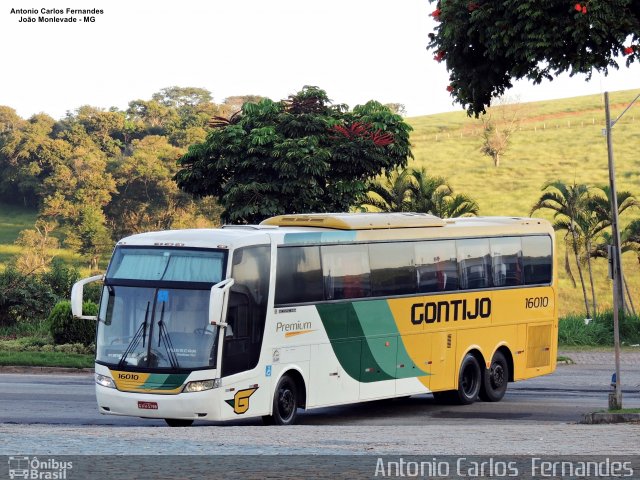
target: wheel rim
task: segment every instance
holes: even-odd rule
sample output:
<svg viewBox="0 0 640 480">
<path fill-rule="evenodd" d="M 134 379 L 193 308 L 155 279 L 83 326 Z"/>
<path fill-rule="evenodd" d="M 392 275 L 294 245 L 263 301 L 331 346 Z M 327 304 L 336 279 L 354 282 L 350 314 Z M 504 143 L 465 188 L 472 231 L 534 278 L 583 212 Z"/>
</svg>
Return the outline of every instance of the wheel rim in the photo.
<svg viewBox="0 0 640 480">
<path fill-rule="evenodd" d="M 490 380 L 491 384 L 494 389 L 498 389 L 502 388 L 505 383 L 505 373 L 504 369 L 502 365 L 498 363 L 491 365 Z"/>
<path fill-rule="evenodd" d="M 477 388 L 478 382 L 478 378 L 475 370 L 472 365 L 468 365 L 463 371 L 461 382 L 462 386 L 462 390 L 464 394 L 468 397 L 473 396 Z"/>
<path fill-rule="evenodd" d="M 287 420 L 293 415 L 295 408 L 295 398 L 292 390 L 287 388 L 279 390 L 278 403 L 278 410 L 280 415 L 283 420 Z"/>
</svg>

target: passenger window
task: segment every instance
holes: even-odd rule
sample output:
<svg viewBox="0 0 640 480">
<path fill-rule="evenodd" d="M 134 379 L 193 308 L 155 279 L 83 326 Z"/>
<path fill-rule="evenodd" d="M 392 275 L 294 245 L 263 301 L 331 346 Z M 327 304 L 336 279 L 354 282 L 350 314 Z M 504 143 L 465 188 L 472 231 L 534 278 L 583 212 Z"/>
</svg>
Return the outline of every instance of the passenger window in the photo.
<svg viewBox="0 0 640 480">
<path fill-rule="evenodd" d="M 333 245 L 321 247 L 322 262 L 325 290 L 325 296 L 327 300 L 367 297 L 371 296 L 369 258 L 367 245 Z"/>
<path fill-rule="evenodd" d="M 423 293 L 456 290 L 458 289 L 458 277 L 455 241 L 430 241 L 428 242 L 420 242 L 414 244 L 418 292 Z"/>
<path fill-rule="evenodd" d="M 456 240 L 458 264 L 460 277 L 460 288 L 465 289 L 478 289 L 491 287 L 491 267 L 489 239 L 464 239 L 466 240 Z"/>
<path fill-rule="evenodd" d="M 550 236 L 528 236 L 522 238 L 523 259 L 524 269 L 524 280 L 526 285 L 545 284 L 551 283 L 552 277 L 552 244 Z"/>
<path fill-rule="evenodd" d="M 322 273 L 320 259 L 320 248 L 316 245 L 306 247 L 279 247 L 278 252 L 275 297 L 275 305 L 323 301 L 324 296 Z"/>
<path fill-rule="evenodd" d="M 373 296 L 401 295 L 415 293 L 416 291 L 416 277 L 413 254 L 412 244 L 408 243 L 377 243 L 369 245 L 369 257 L 371 272 L 371 287 Z"/>
<path fill-rule="evenodd" d="M 507 238 L 490 238 L 492 262 L 493 282 L 493 286 L 515 286 L 523 284 L 522 250 L 521 241 L 519 237 L 511 237 Z"/>
</svg>

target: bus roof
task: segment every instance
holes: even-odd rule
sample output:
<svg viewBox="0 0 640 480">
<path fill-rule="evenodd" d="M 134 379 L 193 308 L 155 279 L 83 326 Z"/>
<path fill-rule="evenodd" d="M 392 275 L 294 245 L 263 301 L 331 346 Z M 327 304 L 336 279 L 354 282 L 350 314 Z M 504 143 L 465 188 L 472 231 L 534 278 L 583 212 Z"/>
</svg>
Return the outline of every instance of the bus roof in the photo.
<svg viewBox="0 0 640 480">
<path fill-rule="evenodd" d="M 292 226 L 299 227 L 315 227 L 342 230 L 361 230 L 407 228 L 441 227 L 445 225 L 445 221 L 440 218 L 430 214 L 410 212 L 384 213 L 372 213 L 333 213 L 311 214 L 284 215 L 272 217 L 263 221 L 260 225 Z"/>
<path fill-rule="evenodd" d="M 279 244 L 338 243 L 360 241 L 387 241 L 400 240 L 469 237 L 487 235 L 506 235 L 554 233 L 548 221 L 536 218 L 516 217 L 473 217 L 441 219 L 432 215 L 411 213 L 348 213 L 328 214 L 286 215 L 269 218 L 258 225 L 227 225 L 222 228 L 214 229 L 173 230 L 141 233 L 124 238 L 118 242 L 118 246 L 150 246 L 212 248 L 233 249 L 241 246 L 270 243 L 274 241 Z"/>
</svg>

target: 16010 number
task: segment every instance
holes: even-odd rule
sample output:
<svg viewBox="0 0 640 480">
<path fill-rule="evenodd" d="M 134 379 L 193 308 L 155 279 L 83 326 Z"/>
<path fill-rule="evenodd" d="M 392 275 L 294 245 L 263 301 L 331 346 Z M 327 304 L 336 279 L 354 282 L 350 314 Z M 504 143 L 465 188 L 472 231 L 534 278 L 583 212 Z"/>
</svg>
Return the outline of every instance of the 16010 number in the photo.
<svg viewBox="0 0 640 480">
<path fill-rule="evenodd" d="M 525 300 L 525 308 L 528 309 L 541 308 L 549 306 L 549 297 L 526 297 Z"/>
</svg>

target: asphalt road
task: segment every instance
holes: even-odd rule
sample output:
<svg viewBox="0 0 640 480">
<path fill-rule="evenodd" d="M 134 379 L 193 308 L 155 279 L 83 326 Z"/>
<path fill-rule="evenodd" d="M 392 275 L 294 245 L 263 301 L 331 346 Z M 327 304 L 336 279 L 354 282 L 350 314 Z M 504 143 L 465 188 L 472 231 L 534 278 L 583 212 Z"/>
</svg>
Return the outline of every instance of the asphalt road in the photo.
<svg viewBox="0 0 640 480">
<path fill-rule="evenodd" d="M 511 384 L 502 402 L 492 403 L 479 402 L 468 406 L 449 406 L 436 404 L 431 395 L 420 395 L 406 398 L 319 409 L 300 413 L 298 423 L 302 425 L 366 426 L 387 425 L 438 425 L 473 424 L 536 423 L 579 422 L 584 413 L 606 408 L 612 368 L 593 365 L 559 365 L 554 374 Z M 165 426 L 164 421 L 99 415 L 96 405 L 92 375 L 48 375 L 2 374 L 0 378 L 0 424 L 44 424 L 81 426 L 92 425 L 137 426 Z M 630 365 L 622 368 L 623 406 L 640 408 L 640 368 Z M 225 425 L 261 425 L 261 419 L 243 419 Z M 216 423 L 202 421 L 195 425 L 216 425 Z"/>
</svg>

